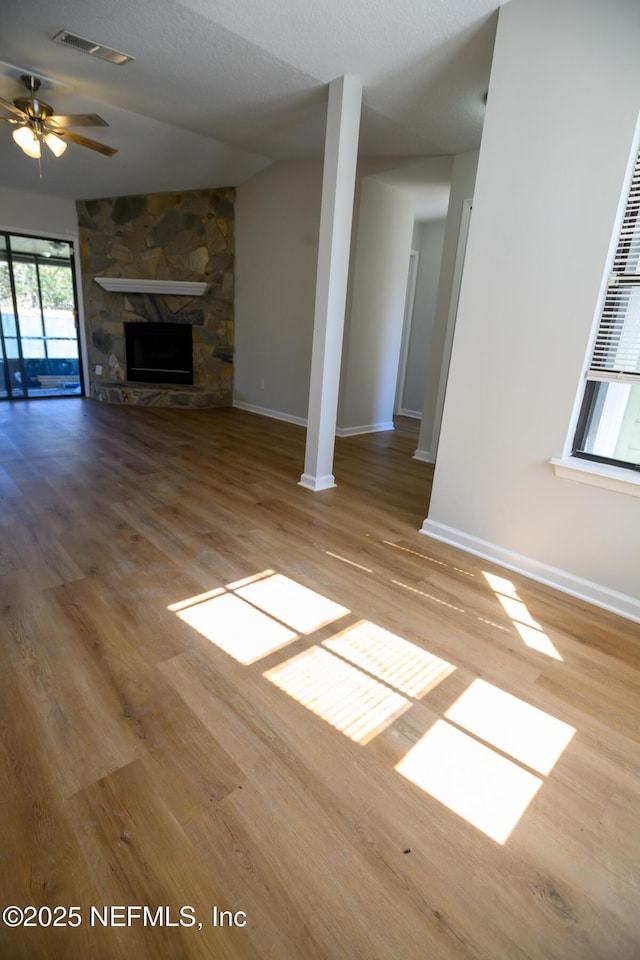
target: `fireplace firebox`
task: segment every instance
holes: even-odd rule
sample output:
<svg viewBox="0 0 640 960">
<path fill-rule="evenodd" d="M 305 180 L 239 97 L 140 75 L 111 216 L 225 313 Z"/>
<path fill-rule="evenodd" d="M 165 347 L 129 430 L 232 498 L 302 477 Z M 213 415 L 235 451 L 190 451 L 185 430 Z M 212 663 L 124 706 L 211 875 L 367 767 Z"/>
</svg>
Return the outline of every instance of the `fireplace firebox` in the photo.
<svg viewBox="0 0 640 960">
<path fill-rule="evenodd" d="M 129 322 L 125 325 L 125 338 L 127 379 L 134 382 L 182 384 L 193 384 L 193 363 L 192 330 L 191 324 L 163 322 Z"/>
</svg>

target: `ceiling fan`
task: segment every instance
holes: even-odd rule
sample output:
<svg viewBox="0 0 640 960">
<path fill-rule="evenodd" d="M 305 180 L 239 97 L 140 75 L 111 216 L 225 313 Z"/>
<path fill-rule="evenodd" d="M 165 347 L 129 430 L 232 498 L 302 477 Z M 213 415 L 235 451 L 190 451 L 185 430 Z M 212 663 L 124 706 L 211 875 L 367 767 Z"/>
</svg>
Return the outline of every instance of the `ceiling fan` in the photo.
<svg viewBox="0 0 640 960">
<path fill-rule="evenodd" d="M 113 156 L 118 150 L 73 132 L 66 128 L 77 126 L 108 126 L 108 123 L 96 114 L 58 115 L 54 113 L 53 107 L 35 97 L 42 82 L 38 77 L 24 74 L 20 78 L 31 96 L 8 101 L 0 97 L 0 106 L 15 115 L 11 117 L 0 117 L 0 121 L 16 125 L 12 135 L 14 140 L 28 156 L 39 159 L 41 155 L 41 145 L 43 141 L 56 157 L 61 156 L 66 149 L 68 141 L 93 150 L 107 156 Z"/>
</svg>

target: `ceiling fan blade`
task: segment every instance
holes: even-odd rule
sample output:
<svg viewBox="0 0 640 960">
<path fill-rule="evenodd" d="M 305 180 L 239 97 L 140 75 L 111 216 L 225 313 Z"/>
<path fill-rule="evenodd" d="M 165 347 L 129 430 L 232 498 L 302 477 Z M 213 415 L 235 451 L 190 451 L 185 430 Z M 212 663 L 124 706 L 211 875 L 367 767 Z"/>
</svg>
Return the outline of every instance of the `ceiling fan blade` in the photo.
<svg viewBox="0 0 640 960">
<path fill-rule="evenodd" d="M 117 153 L 117 149 L 111 147 L 67 130 L 52 127 L 51 131 L 64 140 L 89 148 L 106 156 L 111 156 Z"/>
<path fill-rule="evenodd" d="M 58 128 L 63 128 L 79 126 L 110 126 L 103 118 L 96 114 L 59 115 L 55 114 L 47 117 L 47 123 L 54 125 Z"/>
<path fill-rule="evenodd" d="M 16 115 L 25 121 L 28 120 L 28 115 L 22 110 L 15 106 L 12 102 L 0 97 L 0 106 Z"/>
</svg>

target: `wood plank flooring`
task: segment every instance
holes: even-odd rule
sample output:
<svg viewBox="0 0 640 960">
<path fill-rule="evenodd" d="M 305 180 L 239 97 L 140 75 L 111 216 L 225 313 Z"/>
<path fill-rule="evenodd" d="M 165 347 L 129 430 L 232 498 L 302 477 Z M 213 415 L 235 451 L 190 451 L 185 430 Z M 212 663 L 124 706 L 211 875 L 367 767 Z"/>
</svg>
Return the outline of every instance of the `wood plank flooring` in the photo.
<svg viewBox="0 0 640 960">
<path fill-rule="evenodd" d="M 305 455 L 303 429 L 236 410 L 190 411 L 100 405 L 86 399 L 0 404 L 0 907 L 18 906 L 29 926 L 0 922 L 0 959 L 7 960 L 481 960 L 639 960 L 640 947 L 640 627 L 418 534 L 427 509 L 432 467 L 414 460 L 416 424 L 400 420 L 394 432 L 337 440 L 336 489 L 313 494 L 297 486 Z"/>
</svg>

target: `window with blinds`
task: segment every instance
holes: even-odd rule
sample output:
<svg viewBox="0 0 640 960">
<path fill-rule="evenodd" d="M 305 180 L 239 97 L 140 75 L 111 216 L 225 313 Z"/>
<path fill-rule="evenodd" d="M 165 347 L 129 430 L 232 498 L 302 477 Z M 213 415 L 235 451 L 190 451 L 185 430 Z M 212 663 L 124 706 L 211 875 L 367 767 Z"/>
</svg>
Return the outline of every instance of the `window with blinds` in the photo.
<svg viewBox="0 0 640 960">
<path fill-rule="evenodd" d="M 611 274 L 609 280 L 588 372 L 585 393 L 574 444 L 574 455 L 640 470 L 640 153 L 636 160 Z"/>
</svg>

